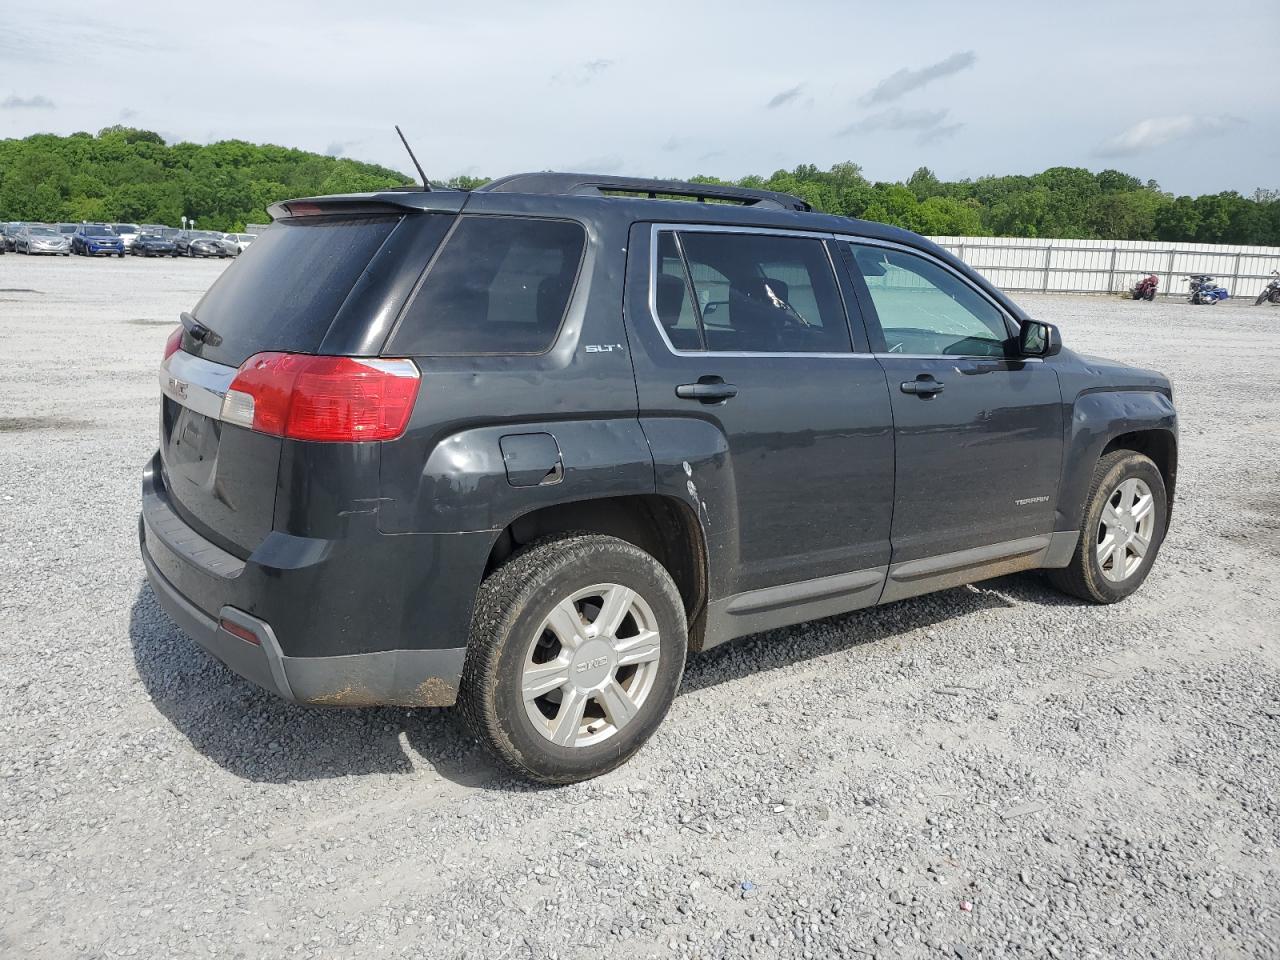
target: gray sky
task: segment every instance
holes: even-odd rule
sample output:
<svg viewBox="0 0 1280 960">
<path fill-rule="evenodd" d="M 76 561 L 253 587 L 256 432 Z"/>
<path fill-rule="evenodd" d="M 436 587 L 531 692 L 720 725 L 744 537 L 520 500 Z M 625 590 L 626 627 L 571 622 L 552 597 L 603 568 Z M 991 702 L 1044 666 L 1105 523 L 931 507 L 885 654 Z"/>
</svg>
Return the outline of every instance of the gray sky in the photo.
<svg viewBox="0 0 1280 960">
<path fill-rule="evenodd" d="M 944 178 L 1034 172 L 1053 165 L 1116 167 L 1183 194 L 1280 186 L 1280 64 L 1274 52 L 1280 17 L 1277 0 L 1032 3 L 956 2 L 649 2 L 377 2 L 135 2 L 110 6 L 73 0 L 59 4 L 4 4 L 0 14 L 0 138 L 98 129 L 119 122 L 155 130 L 170 140 L 242 139 L 283 144 L 411 169 L 390 125 L 401 123 L 430 176 L 491 175 L 548 168 L 674 176 L 702 173 L 733 177 L 805 163 L 858 162 L 872 179 L 902 179 L 924 164 Z"/>
</svg>

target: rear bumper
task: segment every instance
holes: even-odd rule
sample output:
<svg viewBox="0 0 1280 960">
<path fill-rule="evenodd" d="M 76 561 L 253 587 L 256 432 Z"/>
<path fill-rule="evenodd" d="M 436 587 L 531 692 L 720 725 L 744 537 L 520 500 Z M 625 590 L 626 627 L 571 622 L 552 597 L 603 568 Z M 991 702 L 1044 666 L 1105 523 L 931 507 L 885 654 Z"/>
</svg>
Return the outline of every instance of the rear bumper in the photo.
<svg viewBox="0 0 1280 960">
<path fill-rule="evenodd" d="M 433 570 L 406 568 L 405 544 L 419 539 L 430 554 L 441 547 L 434 537 L 387 537 L 382 545 L 387 556 L 382 574 L 401 568 L 392 589 L 378 597 L 339 587 L 360 579 L 354 568 L 368 566 L 376 548 L 345 551 L 330 540 L 303 551 L 309 557 L 287 566 L 266 563 L 257 553 L 242 561 L 200 536 L 170 508 L 153 464 L 144 475 L 142 514 L 138 523 L 141 552 L 150 585 L 165 612 L 198 644 L 240 676 L 292 703 L 346 706 L 448 706 L 455 702 L 466 653 L 464 620 L 469 621 L 474 588 L 462 590 L 469 535 L 452 535 L 462 554 L 435 568 L 436 578 L 422 578 Z M 438 639 L 460 645 L 405 649 L 406 642 L 435 640 L 430 632 L 398 628 L 425 620 L 450 631 Z M 392 648 L 313 656 L 306 653 L 373 644 Z M 261 642 L 252 644 L 219 625 L 225 620 L 256 635 Z M 385 609 L 398 601 L 401 609 Z"/>
</svg>

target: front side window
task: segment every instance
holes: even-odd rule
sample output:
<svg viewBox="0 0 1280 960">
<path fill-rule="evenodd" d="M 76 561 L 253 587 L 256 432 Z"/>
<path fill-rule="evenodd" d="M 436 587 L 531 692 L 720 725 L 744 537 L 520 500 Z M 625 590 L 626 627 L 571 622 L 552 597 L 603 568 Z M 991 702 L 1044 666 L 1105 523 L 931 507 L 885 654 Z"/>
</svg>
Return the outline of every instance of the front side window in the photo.
<svg viewBox="0 0 1280 960">
<path fill-rule="evenodd" d="M 865 282 L 876 310 L 888 352 L 923 356 L 1004 356 L 1010 334 L 1001 311 L 956 275 L 926 258 L 895 249 L 851 244 L 854 259 Z"/>
<path fill-rule="evenodd" d="M 446 241 L 386 347 L 388 353 L 410 356 L 492 354 L 538 354 L 550 349 L 561 326 L 577 276 L 586 242 L 584 227 L 572 221 L 507 217 L 464 216 Z"/>
<path fill-rule="evenodd" d="M 705 350 L 724 352 L 795 353 L 851 352 L 851 343 L 843 305 L 826 251 L 820 240 L 804 237 L 726 232 L 679 231 L 678 238 L 684 255 L 682 263 L 675 255 L 675 234 L 660 235 L 656 297 L 659 319 L 676 349 L 700 349 L 691 322 L 697 320 Z M 695 303 L 686 305 L 669 276 L 692 288 Z M 690 283 L 685 283 L 683 265 L 687 264 Z M 664 285 L 669 288 L 664 311 Z M 677 338 L 689 344 L 683 348 Z"/>
</svg>

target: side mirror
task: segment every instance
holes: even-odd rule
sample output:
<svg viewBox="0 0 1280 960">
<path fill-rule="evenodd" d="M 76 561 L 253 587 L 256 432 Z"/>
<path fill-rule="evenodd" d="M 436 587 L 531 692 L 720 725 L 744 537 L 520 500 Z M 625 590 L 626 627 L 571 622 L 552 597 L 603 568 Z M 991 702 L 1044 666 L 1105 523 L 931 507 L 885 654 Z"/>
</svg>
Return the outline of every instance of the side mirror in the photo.
<svg viewBox="0 0 1280 960">
<path fill-rule="evenodd" d="M 1018 340 L 1019 352 L 1022 356 L 1046 358 L 1057 355 L 1062 349 L 1061 337 L 1058 328 L 1054 325 L 1043 321 L 1027 320 L 1021 324 Z"/>
</svg>

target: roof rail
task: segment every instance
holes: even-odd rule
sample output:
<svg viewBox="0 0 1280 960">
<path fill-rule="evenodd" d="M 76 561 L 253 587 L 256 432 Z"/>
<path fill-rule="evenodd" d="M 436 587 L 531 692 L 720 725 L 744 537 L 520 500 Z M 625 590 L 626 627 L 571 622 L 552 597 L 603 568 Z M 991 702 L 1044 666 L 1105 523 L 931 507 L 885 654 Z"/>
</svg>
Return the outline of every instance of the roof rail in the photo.
<svg viewBox="0 0 1280 960">
<path fill-rule="evenodd" d="M 808 202 L 796 196 L 772 191 L 751 189 L 729 185 L 696 183 L 672 180 L 555 172 L 515 174 L 497 179 L 476 189 L 480 192 L 492 192 L 592 196 L 607 196 L 619 194 L 642 194 L 651 199 L 682 198 L 704 202 L 712 200 L 734 202 L 747 206 L 778 208 L 799 211 L 808 211 L 812 209 Z"/>
</svg>

